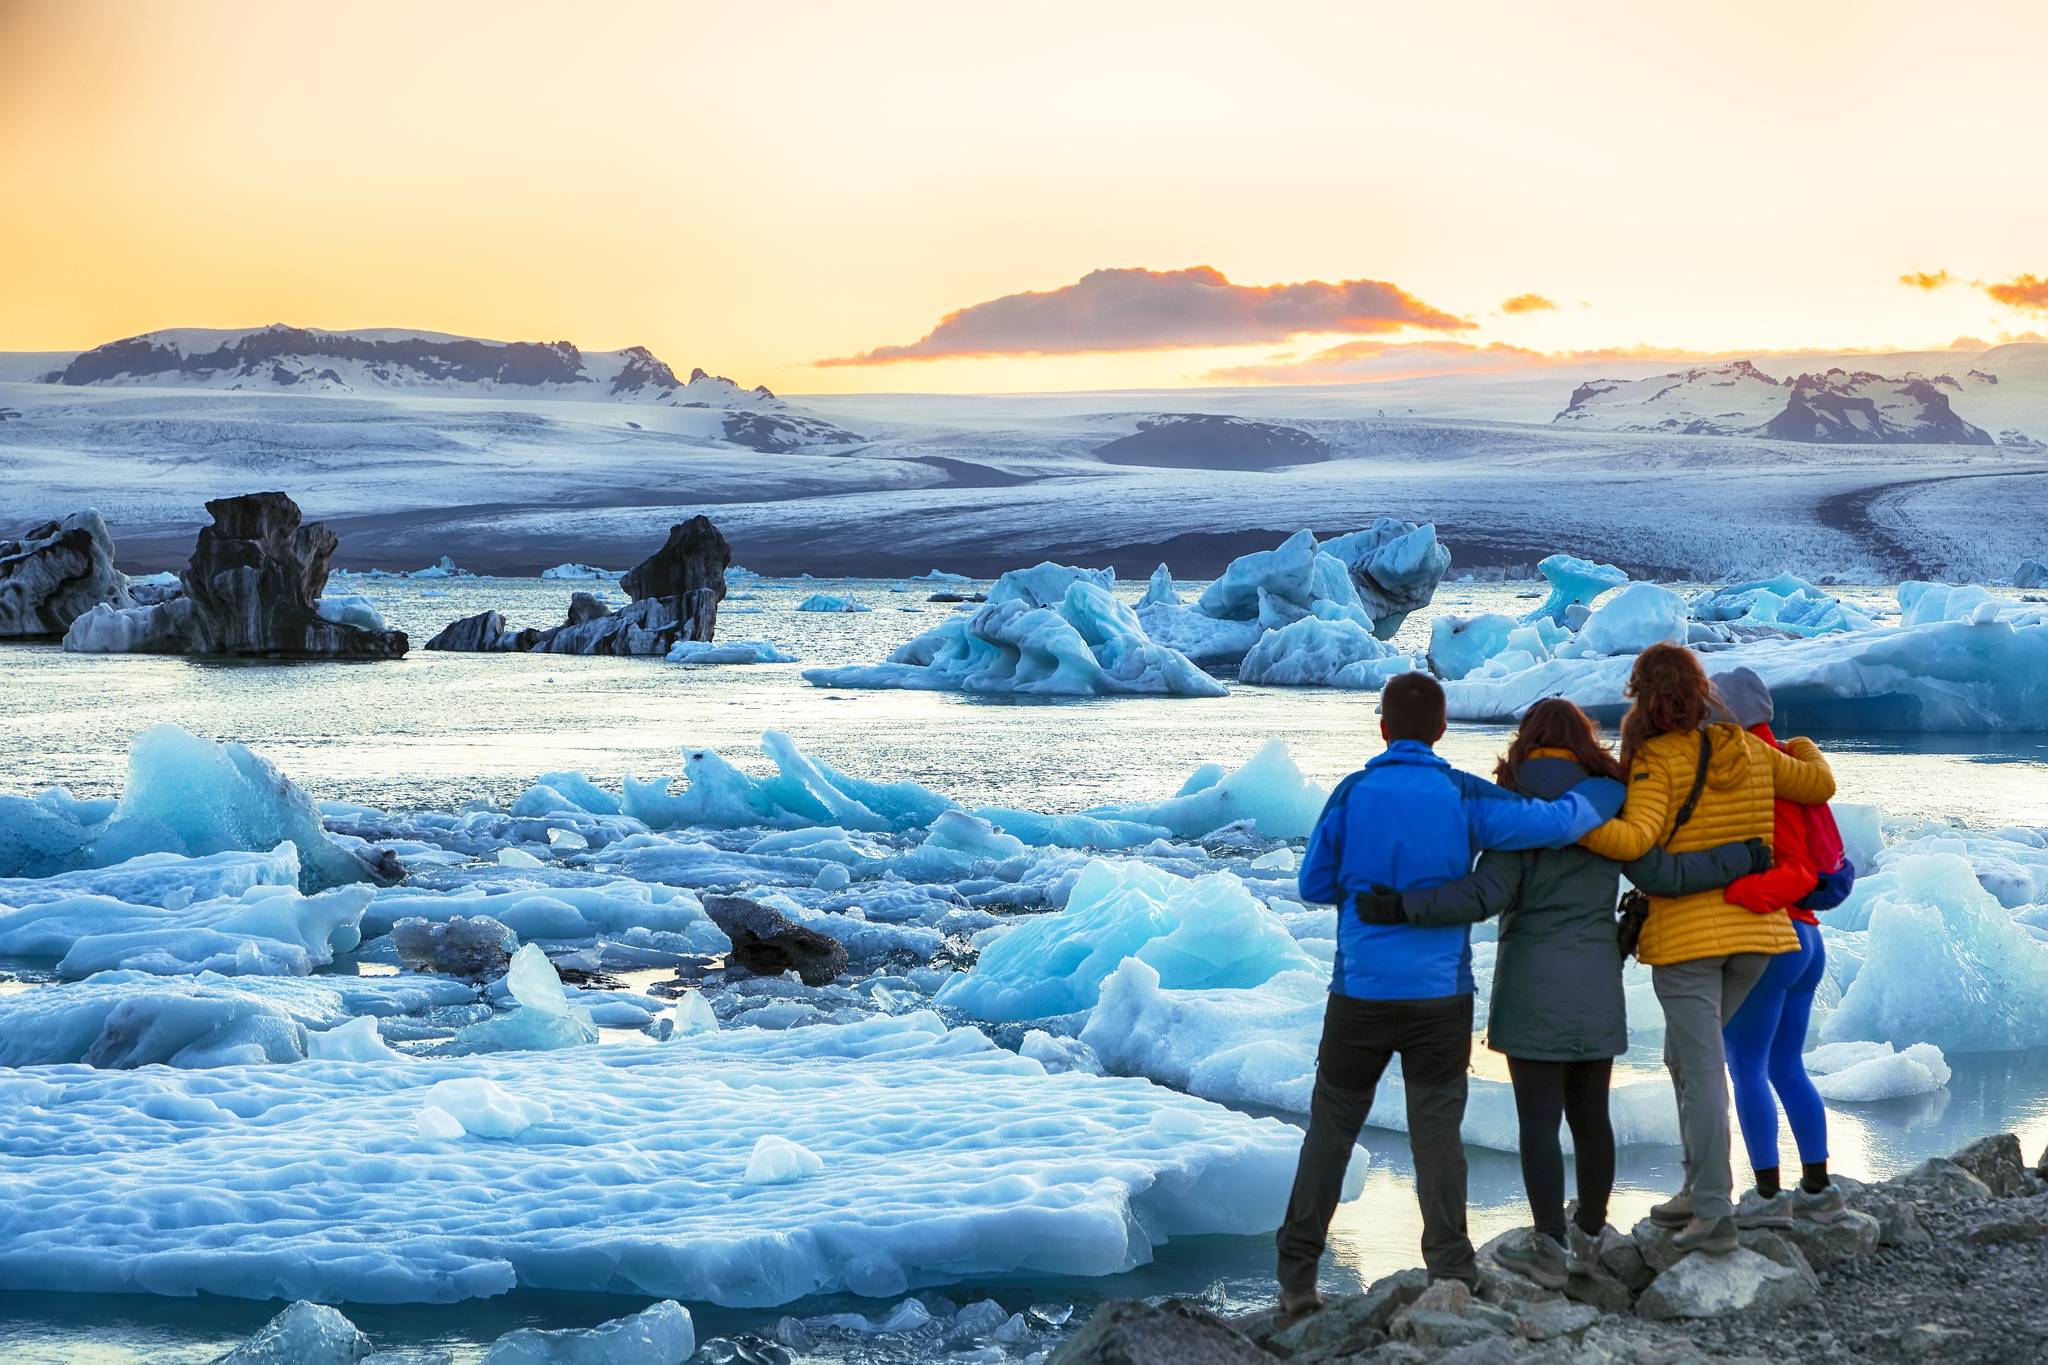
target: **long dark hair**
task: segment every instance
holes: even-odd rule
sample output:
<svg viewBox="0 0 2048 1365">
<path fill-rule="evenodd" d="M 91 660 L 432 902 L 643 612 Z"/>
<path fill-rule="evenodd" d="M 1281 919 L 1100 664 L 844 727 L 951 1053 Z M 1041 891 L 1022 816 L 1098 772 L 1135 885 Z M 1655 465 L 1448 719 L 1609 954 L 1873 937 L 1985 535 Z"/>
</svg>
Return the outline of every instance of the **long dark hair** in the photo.
<svg viewBox="0 0 2048 1365">
<path fill-rule="evenodd" d="M 1584 711 L 1567 699 L 1552 697 L 1538 702 L 1525 714 L 1513 742 L 1497 764 L 1495 776 L 1498 784 L 1514 790 L 1520 765 L 1537 749 L 1558 749 L 1568 752 L 1590 775 L 1620 779 L 1625 771 L 1601 740 L 1596 724 Z"/>
<path fill-rule="evenodd" d="M 1635 758 L 1650 740 L 1665 733 L 1688 733 L 1700 729 L 1719 706 L 1719 699 L 1693 651 L 1674 645 L 1660 643 L 1643 651 L 1636 660 L 1625 692 L 1633 701 L 1621 724 L 1621 762 L 1624 769 L 1632 767 Z"/>
</svg>

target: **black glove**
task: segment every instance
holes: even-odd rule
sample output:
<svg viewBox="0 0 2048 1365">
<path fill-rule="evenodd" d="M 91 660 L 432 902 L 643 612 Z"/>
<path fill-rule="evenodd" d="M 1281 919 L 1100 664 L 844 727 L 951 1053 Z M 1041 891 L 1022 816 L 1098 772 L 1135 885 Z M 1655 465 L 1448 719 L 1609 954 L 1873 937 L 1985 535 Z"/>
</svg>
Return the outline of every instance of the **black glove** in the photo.
<svg viewBox="0 0 2048 1365">
<path fill-rule="evenodd" d="M 1403 925 L 1408 922 L 1400 893 L 1383 887 L 1376 887 L 1369 891 L 1357 893 L 1355 900 L 1356 911 L 1365 923 L 1377 925 Z"/>
<path fill-rule="evenodd" d="M 1743 842 L 1750 855 L 1750 874 L 1758 874 L 1770 871 L 1774 865 L 1773 854 L 1769 846 L 1760 838 L 1751 838 Z"/>
</svg>

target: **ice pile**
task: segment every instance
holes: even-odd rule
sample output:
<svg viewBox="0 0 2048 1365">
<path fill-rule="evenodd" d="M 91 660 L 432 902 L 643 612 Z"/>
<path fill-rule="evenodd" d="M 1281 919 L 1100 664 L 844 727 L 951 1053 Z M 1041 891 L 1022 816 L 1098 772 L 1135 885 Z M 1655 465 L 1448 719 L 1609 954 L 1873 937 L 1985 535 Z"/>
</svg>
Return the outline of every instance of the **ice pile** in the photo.
<svg viewBox="0 0 2048 1365">
<path fill-rule="evenodd" d="M 721 1031 L 654 1048 L 600 1048 L 384 1063 L 111 1072 L 62 1067 L 0 1078 L 0 1282 L 18 1291 L 198 1293 L 365 1302 L 445 1302 L 527 1288 L 636 1293 L 729 1305 L 773 1305 L 823 1291 L 895 1296 L 914 1286 L 1005 1275 L 1099 1275 L 1131 1270 L 1169 1236 L 1268 1232 L 1284 1207 L 1300 1132 L 1128 1079 L 1058 1074 L 923 1011 L 833 1028 Z M 438 1086 L 486 1080 L 519 1100 L 545 1095 L 550 1114 L 503 1138 L 468 1136 L 469 1105 Z M 764 1135 L 796 1143 L 822 1159 L 818 1173 L 786 1184 L 748 1184 L 745 1169 Z M 423 1138 L 416 1127 L 429 1103 L 465 1124 L 463 1137 Z M 105 1210 L 144 1202 L 150 1218 L 108 1219 Z"/>
<path fill-rule="evenodd" d="M 1814 1079 L 1815 1087 L 1824 1098 L 1839 1103 L 1866 1103 L 1930 1093 L 1946 1085 L 1952 1072 L 1940 1049 L 1924 1042 L 1912 1044 L 1897 1052 L 1885 1043 L 1831 1043 L 1812 1049 L 1805 1057 L 1805 1066 Z"/>
<path fill-rule="evenodd" d="M 0 904 L 0 955 L 56 960 L 56 974 L 72 980 L 106 970 L 131 969 L 158 975 L 187 975 L 205 971 L 236 975 L 305 975 L 361 942 L 360 923 L 373 895 L 368 887 L 346 887 L 305 896 L 292 887 L 259 885 L 234 896 L 166 908 L 87 893 L 38 901 L 12 909 Z"/>
<path fill-rule="evenodd" d="M 1549 594 L 1543 603 L 1522 618 L 1526 624 L 1545 619 L 1561 627 L 1576 628 L 1585 612 L 1573 612 L 1573 608 L 1589 608 L 1600 595 L 1629 581 L 1629 574 L 1614 565 L 1598 563 L 1566 554 L 1552 554 L 1538 563 L 1538 571 L 1549 584 Z"/>
<path fill-rule="evenodd" d="M 1242 660 L 1238 676 L 1242 682 L 1278 686 L 1321 686 L 1378 690 L 1394 675 L 1416 669 L 1414 658 L 1379 639 L 1370 628 L 1349 617 L 1309 616 L 1281 628 L 1266 631 Z"/>
<path fill-rule="evenodd" d="M 232 851 L 264 851 L 288 841 L 297 849 L 301 887 L 309 891 L 354 882 L 395 880 L 401 870 L 365 851 L 342 845 L 327 834 L 311 801 L 271 764 L 240 743 L 213 744 L 168 724 L 139 733 L 131 744 L 127 784 L 119 801 L 76 801 L 57 788 L 33 798 L 0 796 L 0 877 L 39 877 L 79 868 L 105 867 L 148 853 L 169 852 L 193 857 Z"/>
<path fill-rule="evenodd" d="M 1858 629 L 1800 638 L 1763 639 L 1703 653 L 1702 662 L 1712 675 L 1747 666 L 1763 677 L 1775 700 L 1782 730 L 1973 732 L 2048 729 L 2048 689 L 2039 681 L 2048 674 L 2048 612 L 2002 611 L 1995 601 L 1973 601 L 1966 616 L 1892 628 Z M 1625 705 L 1624 689 L 1634 658 L 1628 654 L 1588 659 L 1561 649 L 1524 663 L 1498 654 L 1484 669 L 1445 685 L 1452 719 L 1502 722 L 1517 718 L 1538 699 L 1560 695 L 1596 713 L 1615 714 Z M 1933 612 L 1932 596 L 1916 597 L 1921 615 Z"/>
<path fill-rule="evenodd" d="M 1112 596 L 1110 572 L 1045 564 L 1004 574 L 989 591 L 987 601 L 970 615 L 956 616 L 900 646 L 883 664 L 809 669 L 802 676 L 814 685 L 827 687 L 898 688 L 1054 696 L 1153 694 L 1199 697 L 1222 696 L 1225 689 L 1181 653 L 1152 639 L 1132 609 Z"/>
<path fill-rule="evenodd" d="M 1785 573 L 1778 577 L 1717 586 L 1697 595 L 1691 603 L 1692 619 L 1709 623 L 1768 628 L 1800 637 L 1869 629 L 1875 625 L 1868 615 L 1801 577 Z"/>
</svg>

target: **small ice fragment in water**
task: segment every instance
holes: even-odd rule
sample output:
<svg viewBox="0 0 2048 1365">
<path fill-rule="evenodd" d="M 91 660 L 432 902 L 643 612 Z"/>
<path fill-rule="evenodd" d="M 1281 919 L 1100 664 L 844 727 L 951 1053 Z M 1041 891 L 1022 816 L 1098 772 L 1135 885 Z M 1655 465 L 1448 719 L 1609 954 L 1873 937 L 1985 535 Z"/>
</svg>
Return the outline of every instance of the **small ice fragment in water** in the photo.
<svg viewBox="0 0 2048 1365">
<path fill-rule="evenodd" d="M 697 1034 L 717 1031 L 720 1026 L 711 1006 L 698 989 L 687 989 L 676 998 L 672 1016 L 671 1038 L 680 1038 Z"/>
<path fill-rule="evenodd" d="M 519 848 L 509 846 L 498 849 L 496 860 L 502 866 L 517 868 L 538 868 L 544 866 L 543 860 Z"/>
<path fill-rule="evenodd" d="M 430 1121 L 438 1136 L 455 1136 L 462 1132 L 484 1138 L 510 1138 L 518 1136 L 535 1123 L 549 1120 L 553 1113 L 545 1103 L 517 1096 L 484 1077 L 462 1077 L 439 1081 L 427 1091 L 427 1102 L 419 1121 L 424 1136 Z M 429 1119 L 429 1115 L 437 1112 L 458 1127 L 458 1134 L 449 1134 L 440 1119 Z"/>
<path fill-rule="evenodd" d="M 636 1315 L 611 1321 L 590 1329 L 542 1330 L 523 1328 L 499 1338 L 483 1359 L 483 1365 L 682 1365 L 696 1350 L 694 1324 L 687 1310 L 673 1300 L 664 1300 Z"/>
</svg>

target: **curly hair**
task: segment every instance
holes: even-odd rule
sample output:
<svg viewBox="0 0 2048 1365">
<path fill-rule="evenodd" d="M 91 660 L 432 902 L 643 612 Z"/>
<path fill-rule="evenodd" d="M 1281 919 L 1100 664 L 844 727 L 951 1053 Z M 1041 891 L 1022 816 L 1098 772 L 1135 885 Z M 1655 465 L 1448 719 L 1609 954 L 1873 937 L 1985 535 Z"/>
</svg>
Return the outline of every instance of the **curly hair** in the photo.
<svg viewBox="0 0 2048 1365">
<path fill-rule="evenodd" d="M 1719 698 L 1694 652 L 1672 644 L 1657 644 L 1641 652 L 1632 670 L 1626 691 L 1632 703 L 1621 724 L 1621 763 L 1624 770 L 1631 768 L 1637 755 L 1652 738 L 1665 733 L 1688 733 L 1698 730 L 1720 706 Z"/>
<path fill-rule="evenodd" d="M 1552 697 L 1535 703 L 1523 717 L 1515 739 L 1496 765 L 1495 780 L 1501 786 L 1514 790 L 1519 767 L 1533 751 L 1544 748 L 1565 750 L 1592 776 L 1622 779 L 1624 770 L 1602 741 L 1595 723 L 1584 711 L 1568 700 Z"/>
</svg>

